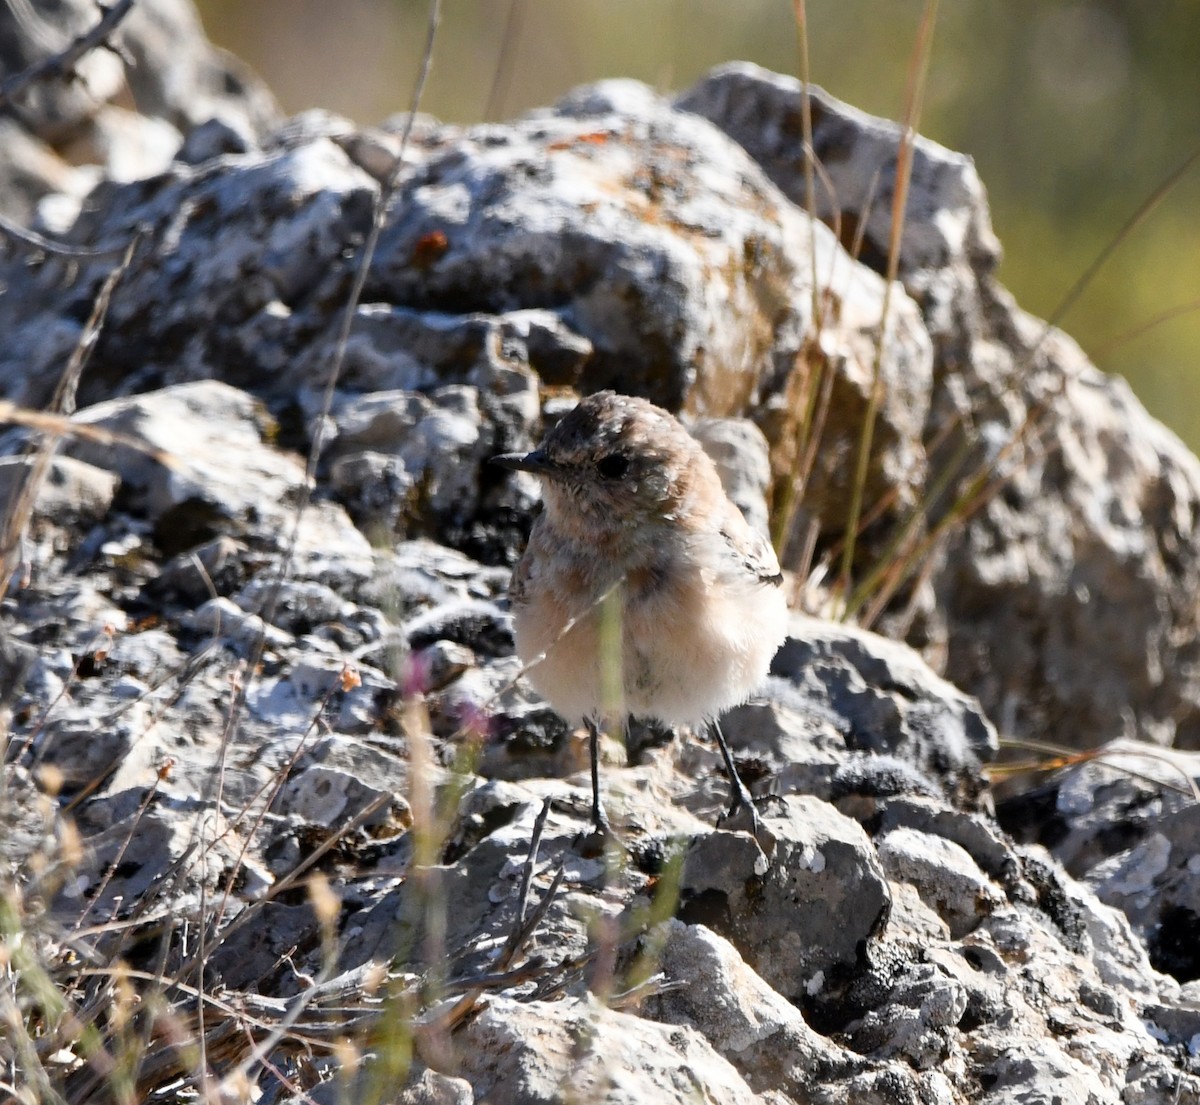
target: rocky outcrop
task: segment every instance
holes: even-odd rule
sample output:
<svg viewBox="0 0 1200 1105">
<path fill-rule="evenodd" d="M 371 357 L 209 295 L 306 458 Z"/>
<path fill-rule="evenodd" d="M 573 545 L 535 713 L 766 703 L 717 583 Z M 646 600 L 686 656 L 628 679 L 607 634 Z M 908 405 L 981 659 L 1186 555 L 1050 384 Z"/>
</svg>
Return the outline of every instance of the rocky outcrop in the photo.
<svg viewBox="0 0 1200 1105">
<path fill-rule="evenodd" d="M 76 984 L 80 958 L 172 979 L 173 1033 L 146 1034 L 137 1095 L 198 1076 L 176 1029 L 195 1014 L 198 985 L 238 1015 L 204 1019 L 213 1080 L 246 1063 L 222 1092 L 298 1100 L 507 1101 L 967 1102 L 1177 1102 L 1200 1093 L 1196 1051 L 1194 800 L 1144 768 L 1115 777 L 1083 765 L 1049 789 L 1004 797 L 998 822 L 985 775 L 1001 732 L 1085 746 L 1122 734 L 1195 745 L 1200 701 L 1194 670 L 1197 461 L 1063 335 L 1042 333 L 993 280 L 997 248 L 970 160 L 921 140 L 901 263 L 881 348 L 887 208 L 898 130 L 818 94 L 814 140 L 833 187 L 806 215 L 794 82 L 733 65 L 671 102 L 632 82 L 604 82 L 512 123 L 463 129 L 419 121 L 328 411 L 321 405 L 354 259 L 399 136 L 312 113 L 260 139 L 207 123 L 189 133 L 171 165 L 133 182 L 102 181 L 67 236 L 81 246 L 147 234 L 119 282 L 78 393 L 80 409 L 44 484 L 3 610 L 0 704 L 12 712 L 0 856 L 24 903 L 25 946 L 79 1003 L 110 1001 L 98 978 Z M 522 680 L 505 606 L 509 570 L 536 505 L 536 488 L 487 465 L 490 455 L 527 446 L 584 391 L 612 385 L 683 411 L 757 524 L 786 512 L 804 396 L 830 389 L 820 448 L 790 526 L 832 565 L 878 352 L 882 394 L 855 577 L 868 579 L 900 529 L 933 538 L 934 554 L 878 613 L 919 647 L 797 613 L 765 687 L 723 725 L 768 830 L 759 838 L 718 823 L 726 792 L 717 750 L 697 735 L 634 726 L 628 764 L 615 733 L 603 744 L 605 799 L 618 840 L 601 856 L 589 846 L 586 747 Z M 29 406 L 47 401 L 113 261 L 13 258 L 0 270 L 0 390 Z M 62 1039 L 55 1053 L 67 1099 L 84 1099 L 101 1076 Z M 797 583 L 797 605 L 833 606 L 832 571 Z M 15 487 L 30 465 L 13 430 L 0 480 Z M 986 463 L 997 480 L 956 514 L 952 499 Z M 310 471 L 302 458 L 319 424 L 325 448 Z"/>
<path fill-rule="evenodd" d="M 823 192 L 816 213 L 861 244 L 856 264 L 825 225 L 805 219 L 795 131 L 800 93 L 795 83 L 742 66 L 716 71 L 674 105 L 631 83 L 608 83 L 576 92 L 555 108 L 497 128 L 419 127 L 350 342 L 328 439 L 334 487 L 361 520 L 368 511 L 401 535 L 430 534 L 491 562 L 503 562 L 512 544 L 485 532 L 511 492 L 479 467 L 489 451 L 527 446 L 538 425 L 536 385 L 622 388 L 698 415 L 750 415 L 770 440 L 776 507 L 783 508 L 796 451 L 797 397 L 819 364 L 832 381 L 828 418 L 792 529 L 836 557 L 872 374 L 884 284 L 869 266 L 881 267 L 896 129 L 819 95 L 814 143 L 827 162 L 837 205 Z M 880 370 L 884 388 L 866 497 L 873 521 L 859 544 L 858 577 L 868 579 L 901 531 L 936 536 L 932 562 L 919 564 L 880 624 L 906 633 L 954 683 L 975 694 L 1006 732 L 1085 747 L 1124 735 L 1190 747 L 1199 742 L 1200 682 L 1195 674 L 1198 462 L 1116 382 L 1090 368 L 1073 342 L 1020 312 L 991 275 L 997 255 L 981 185 L 968 159 L 920 140 L 914 168 L 914 190 Z M 367 228 L 380 146 L 397 150 L 397 138 L 380 132 L 367 152 L 346 123 L 314 114 L 230 160 L 177 162 L 161 174 L 123 187 L 106 186 L 71 232 L 79 243 L 124 241 L 138 226 L 158 228 L 125 277 L 80 394 L 83 403 L 213 377 L 261 395 L 285 423 L 306 425 L 316 415 L 350 267 L 344 246 Z M 42 403 L 83 324 L 74 309 L 105 272 L 89 265 L 68 289 L 59 262 L 32 273 L 16 260 L 0 308 L 0 386 L 14 400 Z M 429 483 L 428 453 L 451 448 L 463 462 L 447 485 Z M 866 223 L 855 222 L 878 171 L 879 181 Z"/>
</svg>

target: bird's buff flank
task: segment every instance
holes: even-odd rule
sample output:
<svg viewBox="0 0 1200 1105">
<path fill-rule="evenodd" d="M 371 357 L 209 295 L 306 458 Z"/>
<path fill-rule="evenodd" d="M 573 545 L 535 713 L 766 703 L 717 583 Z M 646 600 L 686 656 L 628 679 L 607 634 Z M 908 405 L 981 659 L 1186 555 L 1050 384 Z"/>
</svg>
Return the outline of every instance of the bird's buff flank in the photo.
<svg viewBox="0 0 1200 1105">
<path fill-rule="evenodd" d="M 587 724 L 591 740 L 593 820 L 598 831 L 606 829 L 598 782 L 598 726 L 634 715 L 688 726 L 710 725 L 720 745 L 732 787 L 731 813 L 744 806 L 757 826 L 752 805 L 716 721 L 721 712 L 741 702 L 762 682 L 786 631 L 787 610 L 776 553 L 726 495 L 712 460 L 673 415 L 646 401 L 605 391 L 589 396 L 557 424 L 533 453 L 498 456 L 494 463 L 540 476 L 545 502 L 509 588 L 517 649 L 531 683 L 568 722 Z"/>
</svg>

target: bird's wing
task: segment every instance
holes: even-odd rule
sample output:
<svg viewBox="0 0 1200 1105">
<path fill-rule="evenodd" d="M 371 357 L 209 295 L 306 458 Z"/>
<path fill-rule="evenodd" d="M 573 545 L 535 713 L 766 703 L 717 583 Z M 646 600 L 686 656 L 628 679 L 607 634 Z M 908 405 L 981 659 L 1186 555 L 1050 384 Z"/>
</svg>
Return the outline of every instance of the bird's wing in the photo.
<svg viewBox="0 0 1200 1105">
<path fill-rule="evenodd" d="M 515 567 L 509 584 L 508 595 L 510 607 L 515 608 L 525 604 L 528 596 L 528 589 L 532 573 L 533 558 L 528 555 L 524 555 Z"/>
<path fill-rule="evenodd" d="M 729 553 L 737 566 L 734 570 L 737 574 L 748 576 L 756 583 L 777 586 L 783 584 L 783 577 L 775 552 L 767 539 L 747 523 L 736 506 L 730 502 L 719 531 L 726 544 Z"/>
</svg>

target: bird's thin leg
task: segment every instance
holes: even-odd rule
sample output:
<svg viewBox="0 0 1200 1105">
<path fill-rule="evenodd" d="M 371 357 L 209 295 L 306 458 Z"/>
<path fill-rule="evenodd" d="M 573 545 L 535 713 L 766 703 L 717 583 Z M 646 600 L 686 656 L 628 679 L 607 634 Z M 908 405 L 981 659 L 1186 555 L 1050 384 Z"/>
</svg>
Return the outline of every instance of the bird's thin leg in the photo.
<svg viewBox="0 0 1200 1105">
<path fill-rule="evenodd" d="M 599 745 L 600 731 L 598 725 L 594 718 L 585 718 L 585 723 L 589 736 L 589 747 L 591 774 L 592 796 L 592 821 L 597 833 L 610 834 L 610 828 L 600 800 L 599 773 Z"/>
<path fill-rule="evenodd" d="M 747 810 L 752 821 L 757 828 L 758 818 L 749 790 L 741 779 L 718 721 L 714 717 L 709 724 L 720 749 L 731 789 L 729 810 L 727 816 L 731 817 L 743 808 Z"/>
</svg>

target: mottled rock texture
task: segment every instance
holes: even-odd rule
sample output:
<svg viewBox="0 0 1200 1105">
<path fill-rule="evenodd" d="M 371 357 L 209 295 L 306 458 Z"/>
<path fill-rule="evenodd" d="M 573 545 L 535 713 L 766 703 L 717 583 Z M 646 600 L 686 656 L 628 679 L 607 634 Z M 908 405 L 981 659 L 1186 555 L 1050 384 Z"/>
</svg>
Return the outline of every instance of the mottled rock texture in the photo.
<svg viewBox="0 0 1200 1105">
<path fill-rule="evenodd" d="M 1191 748 L 1200 744 L 1196 649 L 1200 464 L 1069 340 L 1022 313 L 993 278 L 998 248 L 971 160 L 920 139 L 896 285 L 883 281 L 899 129 L 814 92 L 814 144 L 830 183 L 806 211 L 797 83 L 741 64 L 716 70 L 675 101 L 632 82 L 604 82 L 513 122 L 462 129 L 418 120 L 327 408 L 338 322 L 379 189 L 401 147 L 396 126 L 366 130 L 317 112 L 278 127 L 257 91 L 211 92 L 212 51 L 172 71 L 146 46 L 140 71 L 156 123 L 178 131 L 177 156 L 128 177 L 104 166 L 65 239 L 94 247 L 145 235 L 116 289 L 77 395 L 79 410 L 42 485 L 1 613 L 0 698 L 9 735 L 0 817 L 3 884 L 28 896 L 24 940 L 76 1001 L 105 1000 L 103 969 L 78 982 L 77 964 L 116 962 L 178 982 L 165 996 L 187 1024 L 201 983 L 225 1003 L 206 1012 L 213 1083 L 246 1058 L 250 1074 L 219 1092 L 259 1101 L 937 1103 L 1048 1101 L 1155 1105 L 1198 1100 L 1196 765 L 1186 755 L 1164 772 L 1079 766 L 1047 789 L 1005 796 L 998 821 L 985 774 L 1001 733 L 1086 748 L 1123 736 Z M 535 484 L 487 465 L 490 455 L 527 447 L 583 393 L 605 385 L 648 396 L 693 420 L 749 516 L 784 539 L 798 611 L 764 688 L 723 723 L 767 830 L 760 839 L 717 823 L 726 796 L 719 755 L 704 737 L 635 725 L 628 763 L 615 733 L 603 743 L 603 790 L 618 839 L 604 852 L 589 838 L 586 747 L 522 680 L 504 600 L 509 571 L 538 503 Z M 0 263 L 0 394 L 33 407 L 48 402 L 113 262 L 12 254 Z M 876 376 L 881 389 L 853 576 L 855 610 L 894 638 L 810 616 L 833 609 L 855 457 Z M 167 1031 L 146 1034 L 135 1098 L 195 1077 L 195 1058 Z M 102 127 L 67 93 L 35 106 L 42 129 Z M 90 1094 L 96 1074 L 59 1041 L 54 1075 L 71 1101 Z M 34 470 L 19 430 L 5 435 L 0 485 L 13 490 Z M 803 487 L 804 409 L 825 411 Z M 897 537 L 928 542 L 928 556 L 898 574 Z M 315 869 L 336 893 L 335 908 L 302 890 Z M 175 5 L 145 2 L 142 24 L 164 25 Z M 248 1049 L 287 1017 L 262 1065 Z M 29 1061 L 0 1039 L 5 1071 Z M 372 1055 L 354 1067 L 343 1034 Z M 83 194 L 61 185 L 59 215 Z"/>
</svg>

